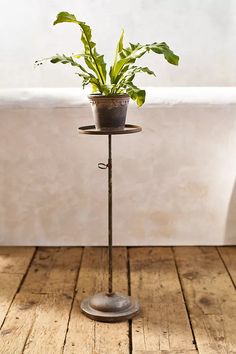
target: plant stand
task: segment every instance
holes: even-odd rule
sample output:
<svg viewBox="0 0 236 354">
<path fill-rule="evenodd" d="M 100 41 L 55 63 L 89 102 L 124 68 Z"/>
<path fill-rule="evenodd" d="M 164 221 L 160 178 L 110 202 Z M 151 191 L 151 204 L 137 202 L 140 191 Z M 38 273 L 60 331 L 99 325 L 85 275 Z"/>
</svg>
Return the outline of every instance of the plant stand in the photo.
<svg viewBox="0 0 236 354">
<path fill-rule="evenodd" d="M 96 130 L 94 126 L 84 126 L 79 128 L 79 132 L 83 134 L 102 135 L 108 135 L 108 164 L 101 163 L 97 164 L 100 169 L 108 169 L 108 265 L 109 269 L 108 284 L 108 291 L 105 293 L 98 293 L 82 301 L 80 306 L 83 313 L 88 317 L 94 320 L 105 322 L 117 322 L 133 318 L 139 311 L 139 305 L 137 301 L 126 295 L 114 292 L 113 293 L 112 274 L 112 135 L 137 133 L 143 129 L 139 126 L 135 125 L 126 124 L 124 130 Z"/>
</svg>

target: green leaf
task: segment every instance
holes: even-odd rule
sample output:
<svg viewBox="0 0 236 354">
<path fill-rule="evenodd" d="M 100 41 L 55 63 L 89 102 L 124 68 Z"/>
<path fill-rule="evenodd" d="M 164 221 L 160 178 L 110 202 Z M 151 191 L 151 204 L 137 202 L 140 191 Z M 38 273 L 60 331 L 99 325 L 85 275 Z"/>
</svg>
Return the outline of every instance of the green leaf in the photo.
<svg viewBox="0 0 236 354">
<path fill-rule="evenodd" d="M 133 75 L 137 73 L 143 72 L 144 73 L 148 73 L 146 74 L 156 76 L 154 72 L 147 67 L 140 67 L 136 66 L 132 66 L 128 69 L 127 73 L 128 71 L 128 75 L 131 75 L 129 74 Z"/>
<path fill-rule="evenodd" d="M 174 65 L 178 65 L 179 61 L 179 56 L 178 56 L 175 54 L 174 53 L 165 42 L 161 42 L 163 43 L 154 43 L 149 46 L 151 51 L 152 50 L 155 53 L 159 54 L 163 54 L 166 60 L 170 63 Z"/>
<path fill-rule="evenodd" d="M 124 35 L 124 31 L 122 28 L 122 32 L 117 45 L 115 57 L 113 65 L 113 67 L 115 67 L 117 63 L 118 58 L 123 49 L 123 41 Z M 112 66 L 110 69 L 110 75 L 114 74 L 112 72 Z"/>
<path fill-rule="evenodd" d="M 82 83 L 83 89 L 85 85 L 91 84 L 93 89 L 93 91 L 94 93 L 96 88 L 96 92 L 100 90 L 100 84 L 98 79 L 91 73 L 87 70 L 80 64 L 75 61 L 72 56 L 60 55 L 58 54 L 50 58 L 50 62 L 56 64 L 56 63 L 69 64 L 76 67 L 80 69 L 80 71 L 75 73 L 83 79 Z"/>
<path fill-rule="evenodd" d="M 132 83 L 127 83 L 126 91 L 131 98 L 132 99 L 136 102 L 139 107 L 143 105 L 145 101 L 145 98 L 146 94 L 145 90 L 140 89 Z"/>
<path fill-rule="evenodd" d="M 133 64 L 136 60 L 138 58 L 145 54 L 145 50 L 143 51 L 142 52 L 143 46 L 138 43 L 139 44 L 131 44 L 130 42 L 130 47 L 124 49 L 119 53 L 118 57 L 119 59 L 115 62 L 114 63 L 110 72 L 111 83 L 116 83 L 117 78 L 120 74 L 120 72 L 126 64 Z"/>
<path fill-rule="evenodd" d="M 63 54 L 63 55 L 56 54 L 56 55 L 50 58 L 49 57 L 50 62 L 54 64 L 56 63 L 69 64 L 76 67 L 80 68 L 83 71 L 87 73 L 87 70 L 80 64 L 75 61 L 72 56 L 67 56 Z"/>
<path fill-rule="evenodd" d="M 74 15 L 67 12 L 62 12 L 58 13 L 56 20 L 53 23 L 53 25 L 55 25 L 59 23 L 67 22 L 71 22 L 76 23 L 78 22 L 75 16 Z"/>
<path fill-rule="evenodd" d="M 116 91 L 116 90 L 120 90 L 122 87 L 126 87 L 127 83 L 132 83 L 135 78 L 136 74 L 142 72 L 146 73 L 149 75 L 151 75 L 156 76 L 154 72 L 152 71 L 147 67 L 130 66 L 130 68 L 127 64 L 120 72 L 120 74 L 117 78 L 115 86 L 113 90 L 114 94 Z"/>
<path fill-rule="evenodd" d="M 179 58 L 168 46 L 165 42 L 159 43 L 155 43 L 142 45 L 140 43 L 134 44 L 130 43 L 128 47 L 123 49 L 118 53 L 118 57 L 110 70 L 110 77 L 113 84 L 117 83 L 123 75 L 127 69 L 126 65 L 130 66 L 138 59 L 142 57 L 145 54 L 151 51 L 158 54 L 164 54 L 165 59 L 171 64 L 178 65 Z M 125 67 L 125 70 L 122 69 Z"/>
<path fill-rule="evenodd" d="M 82 85 L 83 89 L 86 85 L 91 84 L 92 88 L 92 92 L 99 92 L 100 90 L 100 86 L 99 82 L 97 78 L 81 74 L 82 73 L 75 73 L 78 74 L 82 79 L 83 77 Z"/>
<path fill-rule="evenodd" d="M 50 58 L 43 59 L 42 61 L 37 61 L 35 65 L 41 65 L 45 60 L 49 60 L 54 63 L 70 64 L 78 69 L 77 73 L 82 79 L 82 83 L 83 87 L 91 83 L 93 92 L 99 92 L 105 95 L 123 93 L 127 92 L 134 101 L 140 106 L 145 102 L 145 91 L 138 88 L 133 82 L 137 73 L 144 73 L 155 76 L 155 73 L 147 67 L 140 67 L 133 64 L 145 54 L 151 52 L 164 55 L 164 58 L 170 63 L 178 66 L 179 58 L 169 47 L 165 42 L 148 44 L 143 45 L 139 43 L 135 44 L 131 43 L 125 48 L 123 44 L 124 36 L 124 30 L 122 30 L 119 40 L 117 44 L 114 62 L 109 71 L 110 79 L 110 84 L 106 84 L 106 64 L 104 60 L 104 56 L 99 54 L 96 49 L 96 44 L 92 39 L 92 32 L 90 26 L 84 22 L 78 21 L 74 14 L 66 12 L 60 12 L 54 22 L 54 25 L 61 23 L 74 23 L 82 30 L 81 39 L 84 49 L 82 53 L 71 55 L 73 56 L 60 55 L 58 54 Z M 86 67 L 77 62 L 82 59 L 86 65 Z"/>
<path fill-rule="evenodd" d="M 118 54 L 122 52 L 121 51 L 123 50 L 123 43 L 124 33 L 124 29 L 122 29 L 122 32 L 120 38 L 118 42 L 116 53 Z"/>
<path fill-rule="evenodd" d="M 90 27 L 84 22 L 78 21 L 74 15 L 67 12 L 61 12 L 57 15 L 57 19 L 54 21 L 54 25 L 65 22 L 71 22 L 79 25 L 82 31 L 81 40 L 84 46 L 85 61 L 88 66 L 96 75 L 101 85 L 105 85 L 106 81 L 106 64 L 104 61 L 104 56 L 97 53 L 96 48 L 96 44 L 92 40 L 92 32 Z"/>
</svg>

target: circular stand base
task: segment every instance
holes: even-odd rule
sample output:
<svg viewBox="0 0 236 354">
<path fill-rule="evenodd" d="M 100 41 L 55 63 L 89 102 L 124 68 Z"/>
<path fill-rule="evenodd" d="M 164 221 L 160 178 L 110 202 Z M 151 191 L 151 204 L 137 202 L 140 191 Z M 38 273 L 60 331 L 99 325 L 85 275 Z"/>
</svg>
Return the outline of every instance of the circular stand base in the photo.
<svg viewBox="0 0 236 354">
<path fill-rule="evenodd" d="M 82 301 L 80 306 L 83 313 L 88 317 L 94 320 L 105 322 L 118 322 L 127 320 L 132 318 L 139 313 L 139 305 L 137 301 L 128 296 L 118 293 L 98 293 L 93 296 L 85 299 Z"/>
</svg>

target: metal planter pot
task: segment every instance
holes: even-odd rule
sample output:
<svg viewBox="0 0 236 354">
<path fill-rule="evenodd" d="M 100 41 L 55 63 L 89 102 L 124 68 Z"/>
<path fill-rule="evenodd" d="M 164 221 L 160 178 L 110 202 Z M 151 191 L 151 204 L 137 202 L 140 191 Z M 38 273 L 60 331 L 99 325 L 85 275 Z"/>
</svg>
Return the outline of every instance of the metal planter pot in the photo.
<svg viewBox="0 0 236 354">
<path fill-rule="evenodd" d="M 118 129 L 116 130 L 124 129 L 125 125 L 126 117 L 127 113 L 127 109 L 130 97 L 126 94 L 105 96 L 100 94 L 92 94 L 88 96 L 91 105 L 95 122 L 96 129 L 101 130 Z"/>
</svg>

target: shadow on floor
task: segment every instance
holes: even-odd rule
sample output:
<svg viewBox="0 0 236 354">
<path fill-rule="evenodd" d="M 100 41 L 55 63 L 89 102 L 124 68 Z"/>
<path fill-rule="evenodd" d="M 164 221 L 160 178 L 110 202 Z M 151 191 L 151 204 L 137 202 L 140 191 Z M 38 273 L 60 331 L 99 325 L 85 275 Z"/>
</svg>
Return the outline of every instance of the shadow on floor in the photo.
<svg viewBox="0 0 236 354">
<path fill-rule="evenodd" d="M 236 182 L 235 180 L 229 204 L 228 211 L 225 228 L 225 235 L 224 244 L 232 245 L 236 245 Z"/>
</svg>

